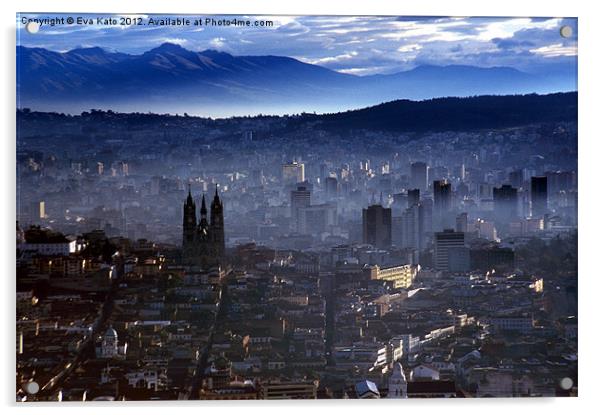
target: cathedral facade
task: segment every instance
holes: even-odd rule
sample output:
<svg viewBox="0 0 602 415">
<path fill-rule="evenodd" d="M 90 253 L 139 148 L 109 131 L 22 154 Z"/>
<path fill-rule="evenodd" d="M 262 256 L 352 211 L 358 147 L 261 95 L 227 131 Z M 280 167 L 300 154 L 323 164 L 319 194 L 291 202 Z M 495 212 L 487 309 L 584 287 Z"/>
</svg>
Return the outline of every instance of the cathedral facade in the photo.
<svg viewBox="0 0 602 415">
<path fill-rule="evenodd" d="M 218 194 L 217 185 L 215 195 L 211 204 L 209 219 L 207 216 L 207 211 L 204 194 L 202 198 L 199 221 L 197 223 L 196 208 L 195 203 L 189 189 L 189 193 L 183 208 L 183 231 L 182 254 L 183 263 L 187 265 L 194 265 L 206 268 L 216 266 L 222 264 L 225 256 L 225 245 L 223 211 L 223 204 Z"/>
</svg>

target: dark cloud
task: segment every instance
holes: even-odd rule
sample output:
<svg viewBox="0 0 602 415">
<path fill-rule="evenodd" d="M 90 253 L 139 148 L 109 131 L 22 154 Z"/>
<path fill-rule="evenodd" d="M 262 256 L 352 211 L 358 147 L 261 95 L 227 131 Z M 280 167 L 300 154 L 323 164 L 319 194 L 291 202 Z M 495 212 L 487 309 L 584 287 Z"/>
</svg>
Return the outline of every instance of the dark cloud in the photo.
<svg viewBox="0 0 602 415">
<path fill-rule="evenodd" d="M 535 43 L 527 40 L 521 41 L 510 39 L 495 38 L 491 40 L 500 49 L 508 50 L 527 47 L 531 47 L 535 46 Z"/>
</svg>

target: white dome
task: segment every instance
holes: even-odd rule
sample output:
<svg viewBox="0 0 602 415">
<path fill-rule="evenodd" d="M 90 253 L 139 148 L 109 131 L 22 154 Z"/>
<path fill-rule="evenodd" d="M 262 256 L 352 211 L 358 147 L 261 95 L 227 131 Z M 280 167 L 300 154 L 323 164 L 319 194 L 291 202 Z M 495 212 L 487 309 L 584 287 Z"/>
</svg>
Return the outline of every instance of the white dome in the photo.
<svg viewBox="0 0 602 415">
<path fill-rule="evenodd" d="M 116 330 L 111 327 L 109 327 L 105 333 L 104 337 L 112 337 L 117 338 L 118 336 Z"/>
</svg>

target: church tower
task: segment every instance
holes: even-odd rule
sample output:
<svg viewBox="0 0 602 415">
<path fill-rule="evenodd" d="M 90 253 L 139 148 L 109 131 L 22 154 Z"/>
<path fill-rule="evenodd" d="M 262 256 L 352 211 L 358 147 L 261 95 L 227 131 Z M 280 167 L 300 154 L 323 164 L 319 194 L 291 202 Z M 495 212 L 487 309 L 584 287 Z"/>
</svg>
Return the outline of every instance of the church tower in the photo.
<svg viewBox="0 0 602 415">
<path fill-rule="evenodd" d="M 183 248 L 185 249 L 193 245 L 195 241 L 196 229 L 197 224 L 196 217 L 196 207 L 190 191 L 190 185 L 188 195 L 188 196 L 184 205 L 183 210 Z"/>
<path fill-rule="evenodd" d="M 183 228 L 182 259 L 184 264 L 205 267 L 212 267 L 221 264 L 225 254 L 224 220 L 223 215 L 223 204 L 219 196 L 216 185 L 215 195 L 211 204 L 209 218 L 206 203 L 205 195 L 202 196 L 200 215 L 200 219 L 197 224 L 196 207 L 190 191 L 184 204 L 183 213 Z"/>
<path fill-rule="evenodd" d="M 403 399 L 407 398 L 407 383 L 406 379 L 401 363 L 397 362 L 398 363 L 394 363 L 393 372 L 389 379 L 387 399 Z"/>
<path fill-rule="evenodd" d="M 117 332 L 110 326 L 103 337 L 101 347 L 101 357 L 106 358 L 111 358 L 117 356 L 119 350 L 118 347 L 118 339 Z"/>
<path fill-rule="evenodd" d="M 200 213 L 201 214 L 199 226 L 199 233 L 202 239 L 207 239 L 203 237 L 206 237 L 209 231 L 209 224 L 207 220 L 207 211 L 205 199 L 205 195 L 203 193 L 202 200 L 202 201 Z"/>
<path fill-rule="evenodd" d="M 215 195 L 212 204 L 211 203 L 210 231 L 213 248 L 215 252 L 216 257 L 221 258 L 224 256 L 225 250 L 224 220 L 223 217 L 223 204 L 219 197 L 217 185 L 216 186 Z"/>
</svg>

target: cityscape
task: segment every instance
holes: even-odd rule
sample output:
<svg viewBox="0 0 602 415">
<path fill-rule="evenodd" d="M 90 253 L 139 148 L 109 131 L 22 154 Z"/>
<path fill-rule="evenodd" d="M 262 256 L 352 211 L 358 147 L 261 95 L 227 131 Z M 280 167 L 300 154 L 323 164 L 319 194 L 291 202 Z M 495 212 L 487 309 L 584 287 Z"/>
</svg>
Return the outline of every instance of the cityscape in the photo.
<svg viewBox="0 0 602 415">
<path fill-rule="evenodd" d="M 576 19 L 532 18 L 532 27 L 486 41 L 524 62 L 514 68 L 496 66 L 460 66 L 455 59 L 447 66 L 422 62 L 382 74 L 366 74 L 329 66 L 327 57 L 280 57 L 250 49 L 251 56 L 226 48 L 228 39 L 209 45 L 222 50 L 186 48 L 210 30 L 179 33 L 186 42 L 160 41 L 139 50 L 115 51 L 112 35 L 76 40 L 82 44 L 99 39 L 93 47 L 35 45 L 24 31 L 17 46 L 16 401 L 79 401 L 474 398 L 487 397 L 569 397 L 578 395 L 577 288 L 578 169 L 577 164 Z M 413 18 L 397 30 L 437 30 L 436 47 L 463 23 L 464 49 L 474 50 L 486 29 L 473 35 L 469 28 L 489 24 L 499 33 L 505 20 L 493 18 Z M 306 25 L 305 40 L 317 30 L 309 18 L 274 19 L 272 31 Z M 394 33 L 385 17 L 357 19 L 358 26 L 385 24 L 385 33 Z M 562 27 L 572 27 L 574 38 L 544 43 Z M 532 60 L 555 77 L 542 77 L 527 68 Z M 542 50 L 553 46 L 544 63 L 538 60 Z M 420 50 L 428 50 L 431 40 L 419 38 Z M 421 95 L 403 94 L 410 83 Z M 330 17 L 336 24 L 348 24 L 344 18 Z"/>
</svg>

